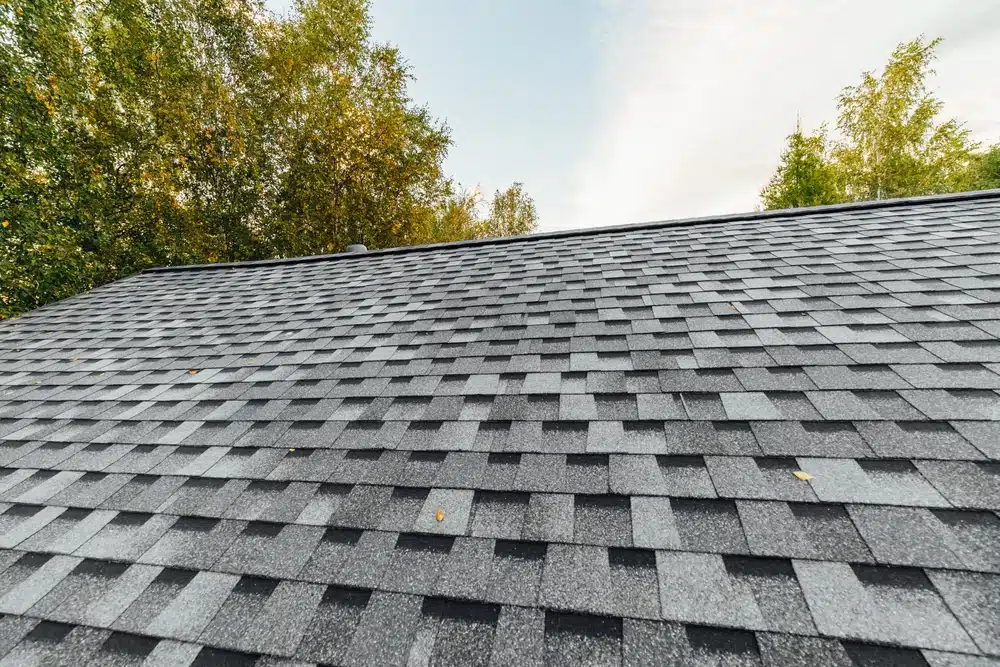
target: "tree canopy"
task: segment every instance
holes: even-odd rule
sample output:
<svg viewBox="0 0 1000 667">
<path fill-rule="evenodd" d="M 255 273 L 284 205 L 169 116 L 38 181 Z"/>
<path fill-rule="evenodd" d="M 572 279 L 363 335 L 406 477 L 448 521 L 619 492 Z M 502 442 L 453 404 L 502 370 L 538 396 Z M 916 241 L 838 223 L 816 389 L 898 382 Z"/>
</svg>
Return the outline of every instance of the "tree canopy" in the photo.
<svg viewBox="0 0 1000 667">
<path fill-rule="evenodd" d="M 837 137 L 830 142 L 823 127 L 814 135 L 804 134 L 799 126 L 789 138 L 775 174 L 761 193 L 762 205 L 769 209 L 953 192 L 997 186 L 996 172 L 999 150 L 980 154 L 978 145 L 970 139 L 968 130 L 956 119 L 938 120 L 943 104 L 927 89 L 927 79 L 933 72 L 931 67 L 940 38 L 927 41 L 919 38 L 897 46 L 882 73 L 864 72 L 858 84 L 844 88 L 838 99 Z"/>
<path fill-rule="evenodd" d="M 833 203 L 840 199 L 836 172 L 827 159 L 827 140 L 825 127 L 821 127 L 819 132 L 811 136 L 803 133 L 798 122 L 795 132 L 788 137 L 788 146 L 781 156 L 778 169 L 761 194 L 762 201 L 767 209 L 791 208 Z"/>
<path fill-rule="evenodd" d="M 154 265 L 259 259 L 335 252 L 354 242 L 376 248 L 534 231 L 538 217 L 520 183 L 497 195 L 485 214 L 444 171 L 442 166 L 452 140 L 447 126 L 408 96 L 412 73 L 396 48 L 372 41 L 367 0 L 299 0 L 288 17 L 274 17 L 256 0 L 0 0 L 0 319 Z"/>
</svg>

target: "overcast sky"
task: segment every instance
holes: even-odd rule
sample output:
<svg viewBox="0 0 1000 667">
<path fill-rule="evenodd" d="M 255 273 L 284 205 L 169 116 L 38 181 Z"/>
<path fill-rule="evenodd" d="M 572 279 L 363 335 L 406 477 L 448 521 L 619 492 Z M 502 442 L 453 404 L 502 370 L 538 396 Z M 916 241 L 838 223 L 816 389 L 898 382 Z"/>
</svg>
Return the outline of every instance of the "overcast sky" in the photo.
<svg viewBox="0 0 1000 667">
<path fill-rule="evenodd" d="M 455 142 L 446 167 L 460 182 L 491 192 L 519 179 L 537 203 L 542 231 L 753 210 L 798 114 L 807 130 L 835 118 L 835 98 L 842 87 L 857 82 L 863 69 L 881 69 L 896 44 L 921 34 L 944 37 L 931 86 L 945 103 L 945 114 L 962 119 L 977 139 L 991 144 L 1000 141 L 1000 0 L 752 0 L 374 0 L 373 13 L 375 38 L 396 44 L 413 68 L 412 96 L 450 124 Z M 270 7 L 280 9 L 288 0 L 267 0 Z"/>
</svg>

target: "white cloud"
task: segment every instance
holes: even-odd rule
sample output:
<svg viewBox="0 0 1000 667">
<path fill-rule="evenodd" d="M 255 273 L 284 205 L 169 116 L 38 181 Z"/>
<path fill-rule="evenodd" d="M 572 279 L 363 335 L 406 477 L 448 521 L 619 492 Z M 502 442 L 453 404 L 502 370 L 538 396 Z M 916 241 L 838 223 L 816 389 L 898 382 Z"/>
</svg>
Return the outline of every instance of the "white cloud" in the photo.
<svg viewBox="0 0 1000 667">
<path fill-rule="evenodd" d="M 961 3 L 927 0 L 844 0 L 821 3 L 774 0 L 614 1 L 606 6 L 607 28 L 603 43 L 598 126 L 574 176 L 572 211 L 543 222 L 544 229 L 571 228 L 752 210 L 798 114 L 807 128 L 835 119 L 835 97 L 842 87 L 855 82 L 863 70 L 881 68 L 895 44 L 922 34 L 946 37 L 931 85 L 946 103 L 945 113 L 965 120 L 978 139 L 1000 141 L 1000 86 L 996 82 L 994 63 L 1000 62 L 1000 4 L 992 0 L 966 0 Z"/>
</svg>

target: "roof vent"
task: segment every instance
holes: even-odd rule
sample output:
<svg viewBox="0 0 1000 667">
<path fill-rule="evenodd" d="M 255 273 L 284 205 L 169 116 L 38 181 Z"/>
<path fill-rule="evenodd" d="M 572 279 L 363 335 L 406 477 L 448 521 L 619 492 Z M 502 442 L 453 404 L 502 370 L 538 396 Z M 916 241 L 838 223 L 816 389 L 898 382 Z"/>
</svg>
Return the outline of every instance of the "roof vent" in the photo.
<svg viewBox="0 0 1000 667">
<path fill-rule="evenodd" d="M 363 244 L 351 244 L 346 247 L 345 252 L 350 253 L 358 253 L 367 252 L 367 247 Z"/>
</svg>

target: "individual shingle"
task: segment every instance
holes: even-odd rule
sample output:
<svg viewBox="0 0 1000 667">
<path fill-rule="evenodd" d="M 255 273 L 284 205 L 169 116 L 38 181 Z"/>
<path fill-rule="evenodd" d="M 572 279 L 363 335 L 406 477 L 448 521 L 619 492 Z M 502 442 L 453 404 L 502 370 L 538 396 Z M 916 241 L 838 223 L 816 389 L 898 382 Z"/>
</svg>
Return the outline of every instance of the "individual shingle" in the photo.
<svg viewBox="0 0 1000 667">
<path fill-rule="evenodd" d="M 496 540 L 494 547 L 492 567 L 489 579 L 486 600 L 491 602 L 527 606 L 534 606 L 537 599 L 539 585 L 547 549 L 546 543 L 500 540 Z"/>
<path fill-rule="evenodd" d="M 813 422 L 752 422 L 752 430 L 764 453 L 770 456 L 871 457 L 873 452 L 850 422 L 815 421 Z"/>
<path fill-rule="evenodd" d="M 872 556 L 843 505 L 752 501 L 737 501 L 737 508 L 751 553 L 758 555 L 809 558 L 840 561 L 873 562 Z"/>
<path fill-rule="evenodd" d="M 974 641 L 981 651 L 995 655 L 1000 653 L 1000 639 L 996 631 L 1000 619 L 995 601 L 1000 590 L 1000 577 L 988 574 L 931 570 L 928 575 L 945 602 Z"/>
<path fill-rule="evenodd" d="M 379 586 L 382 589 L 400 592 L 426 595 L 432 591 L 451 550 L 455 538 L 431 535 L 403 533 L 397 539 L 395 548 Z"/>
<path fill-rule="evenodd" d="M 346 500 L 352 489 L 351 485 L 337 484 L 320 484 L 315 493 L 311 496 L 295 521 L 296 523 L 312 525 L 325 525 L 333 514 L 338 510 L 342 503 Z"/>
<path fill-rule="evenodd" d="M 354 634 L 371 597 L 371 591 L 366 589 L 355 589 L 330 586 L 324 592 L 317 610 L 296 652 L 296 658 L 328 664 L 341 663 L 346 659 Z"/>
<path fill-rule="evenodd" d="M 868 444 L 879 457 L 896 458 L 963 459 L 970 460 L 981 458 L 981 453 L 946 422 L 881 422 L 855 422 L 855 426 Z"/>
<path fill-rule="evenodd" d="M 359 666 L 376 664 L 383 665 L 404 665 L 411 643 L 419 622 L 422 601 L 421 597 L 380 591 L 375 591 L 371 596 L 358 622 L 350 644 L 345 653 L 345 664 Z"/>
<path fill-rule="evenodd" d="M 355 546 L 362 537 L 362 531 L 357 529 L 341 528 L 327 528 L 319 543 L 300 573 L 301 578 L 312 581 L 331 582 L 336 581 L 339 571 L 353 551 Z"/>
<path fill-rule="evenodd" d="M 10 549 L 44 528 L 57 518 L 66 510 L 60 507 L 45 507 L 34 505 L 15 505 L 7 507 L 0 517 L 0 547 Z"/>
<path fill-rule="evenodd" d="M 944 461 L 915 461 L 918 470 L 948 502 L 958 507 L 965 507 L 1000 510 L 1000 465 L 992 462 Z"/>
<path fill-rule="evenodd" d="M 428 598 L 422 604 L 423 619 L 409 656 L 410 661 L 428 656 L 431 664 L 485 666 L 489 664 L 489 655 L 500 612 L 500 606 L 473 602 Z M 433 647 L 428 647 L 433 636 Z"/>
<path fill-rule="evenodd" d="M 857 667 L 857 663 L 853 661 L 840 641 L 811 637 L 806 637 L 777 633 L 758 633 L 757 636 L 762 664 L 768 667 L 791 667 L 802 664 L 830 665 L 832 667 Z"/>
<path fill-rule="evenodd" d="M 189 567 L 199 569 L 210 569 L 220 556 L 239 535 L 245 524 L 241 522 L 197 517 L 180 517 L 159 540 L 138 558 L 138 562 L 177 567 Z"/>
<path fill-rule="evenodd" d="M 911 462 L 898 460 L 860 461 L 828 459 L 815 459 L 799 458 L 800 468 L 812 476 L 809 482 L 820 500 L 831 502 L 851 502 L 924 506 L 947 506 L 948 502 L 925 478 Z"/>
<path fill-rule="evenodd" d="M 432 591 L 434 594 L 457 598 L 483 599 L 486 593 L 492 564 L 494 541 L 488 539 L 459 537 L 454 539 L 446 562 L 441 569 Z"/>
<path fill-rule="evenodd" d="M 656 556 L 659 579 L 662 613 L 664 618 L 690 623 L 722 625 L 752 629 L 765 629 L 765 623 L 752 591 L 747 587 L 738 585 L 727 571 L 721 556 L 709 554 L 693 554 L 659 551 Z"/>
<path fill-rule="evenodd" d="M 49 592 L 31 607 L 30 612 L 34 615 L 51 620 L 70 623 L 81 623 L 84 619 L 88 606 L 92 600 L 102 597 L 114 587 L 116 580 L 124 574 L 128 566 L 124 564 L 85 559 Z"/>
<path fill-rule="evenodd" d="M 393 554 L 398 537 L 397 533 L 376 531 L 364 531 L 350 550 L 338 572 L 332 578 L 335 583 L 356 587 L 374 588 L 378 585 Z"/>
<path fill-rule="evenodd" d="M 491 667 L 513 667 L 523 665 L 527 667 L 536 667 L 542 665 L 544 660 L 545 612 L 535 609 L 503 605 L 494 635 L 494 640 L 489 663 Z"/>
<path fill-rule="evenodd" d="M 817 498 L 809 485 L 793 475 L 800 468 L 794 459 L 765 457 L 711 457 L 706 457 L 706 463 L 714 485 L 721 497 L 766 499 L 796 501 L 813 501 Z"/>
<path fill-rule="evenodd" d="M 974 652 L 976 646 L 921 570 L 902 568 L 893 569 L 874 566 L 795 560 L 793 566 L 818 629 L 821 633 L 845 638 L 890 643 L 913 647 Z"/>
<path fill-rule="evenodd" d="M 82 559 L 68 556 L 37 556 L 30 554 L 20 559 L 5 577 L 3 593 L 0 599 L 0 612 L 8 614 L 23 614 L 52 590 L 78 566 Z"/>
<path fill-rule="evenodd" d="M 700 455 L 709 454 L 754 455 L 763 453 L 748 422 L 736 421 L 693 422 L 669 421 L 664 424 L 667 443 L 667 452 L 671 454 L 691 454 Z"/>
<path fill-rule="evenodd" d="M 544 664 L 559 667 L 588 663 L 594 665 L 621 666 L 622 620 L 598 616 L 545 612 Z"/>
<path fill-rule="evenodd" d="M 471 535 L 481 537 L 491 537 L 505 539 L 518 539 L 521 535 L 523 524 L 530 498 L 527 493 L 477 491 L 474 497 L 469 529 Z"/>
<path fill-rule="evenodd" d="M 573 540 L 574 522 L 574 495 L 568 494 L 531 493 L 521 533 L 523 539 L 548 542 L 568 542 Z"/>
<path fill-rule="evenodd" d="M 149 633 L 181 640 L 194 641 L 215 615 L 238 581 L 237 576 L 208 572 L 200 572 L 190 582 L 145 629 Z"/>
<path fill-rule="evenodd" d="M 677 528 L 676 521 L 670 500 L 662 497 L 645 497 L 633 496 L 631 500 L 631 511 L 633 534 L 633 542 L 636 547 L 655 549 L 670 548 L 679 548 L 681 544 L 681 539 Z"/>
<path fill-rule="evenodd" d="M 608 552 L 606 547 L 558 544 L 553 544 L 548 548 L 543 572 L 538 602 L 548 608 L 581 612 L 611 614 L 615 609 Z"/>
<path fill-rule="evenodd" d="M 414 530 L 421 532 L 448 534 L 465 534 L 472 509 L 474 494 L 473 490 L 449 489 L 432 489 L 425 502 L 414 524 Z M 439 512 L 441 517 L 438 521 Z"/>
<path fill-rule="evenodd" d="M 631 546 L 631 513 L 629 500 L 626 496 L 604 495 L 587 495 L 577 494 L 574 501 L 574 541 L 584 544 L 612 546 Z"/>
<path fill-rule="evenodd" d="M 184 589 L 195 577 L 197 571 L 166 568 L 161 570 L 148 585 L 111 624 L 114 629 L 128 632 L 141 633 Z"/>
<path fill-rule="evenodd" d="M 610 548 L 608 552 L 614 613 L 623 617 L 660 618 L 660 608 L 657 590 L 657 576 L 655 554 L 652 550 L 636 549 Z"/>
<path fill-rule="evenodd" d="M 766 626 L 773 630 L 799 634 L 815 634 L 815 628 L 801 591 L 798 584 L 790 560 L 781 559 L 734 556 L 726 556 L 723 560 L 727 572 L 735 585 L 751 591 Z"/>
<path fill-rule="evenodd" d="M 703 497 L 712 498 L 716 496 L 716 490 L 713 484 L 703 456 L 685 456 L 671 455 L 669 456 L 658 456 L 656 460 L 664 481 L 665 495 L 677 497 Z"/>
<path fill-rule="evenodd" d="M 249 652 L 262 652 L 290 657 L 299 645 L 320 602 L 325 590 L 325 586 L 296 582 L 286 582 L 280 583 L 267 600 L 240 642 L 240 649 Z"/>
<path fill-rule="evenodd" d="M 250 522 L 215 563 L 214 568 L 225 572 L 287 578 L 294 577 L 304 565 L 321 539 L 324 531 L 318 526 L 286 525 L 262 522 Z"/>
<path fill-rule="evenodd" d="M 731 553 L 748 553 L 746 540 L 735 503 L 730 500 L 671 498 L 670 503 L 676 529 L 682 548 L 695 551 Z"/>
<path fill-rule="evenodd" d="M 987 457 L 993 460 L 1000 460 L 1000 424 L 993 422 L 971 421 L 961 421 L 952 423 L 952 427 L 956 430 L 968 441 Z"/>
<path fill-rule="evenodd" d="M 1000 397 L 996 392 L 988 390 L 966 389 L 932 389 L 930 390 L 900 390 L 899 395 L 928 418 L 944 420 L 995 420 L 1000 419 Z"/>
<path fill-rule="evenodd" d="M 157 542 L 176 520 L 175 516 L 125 512 L 120 512 L 98 532 L 84 544 L 76 550 L 75 554 L 83 557 L 135 561 L 150 547 Z"/>
</svg>

